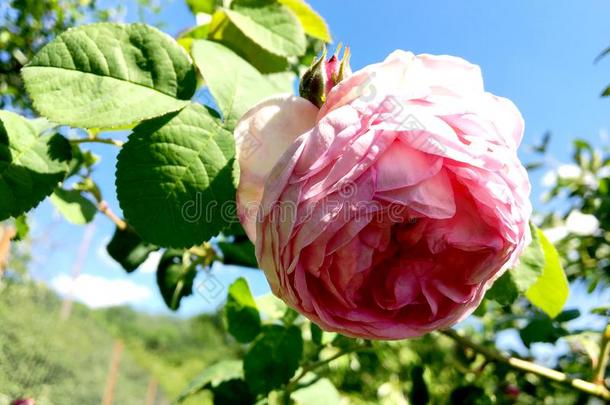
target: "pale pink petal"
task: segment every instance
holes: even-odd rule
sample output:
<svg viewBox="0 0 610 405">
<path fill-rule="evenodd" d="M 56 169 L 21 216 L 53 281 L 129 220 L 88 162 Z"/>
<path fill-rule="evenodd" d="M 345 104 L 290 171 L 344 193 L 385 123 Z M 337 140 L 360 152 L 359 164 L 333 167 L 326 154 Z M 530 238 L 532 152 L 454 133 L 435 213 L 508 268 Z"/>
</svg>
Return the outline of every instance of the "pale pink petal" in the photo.
<svg viewBox="0 0 610 405">
<path fill-rule="evenodd" d="M 245 114 L 238 123 L 235 129 L 236 145 L 240 168 L 240 180 L 237 192 L 238 214 L 246 232 L 251 240 L 255 240 L 255 225 L 256 215 L 263 192 L 263 186 L 272 168 L 297 137 L 311 129 L 314 125 L 318 109 L 310 102 L 302 98 L 289 95 L 284 95 L 268 99 L 260 103 Z"/>
</svg>

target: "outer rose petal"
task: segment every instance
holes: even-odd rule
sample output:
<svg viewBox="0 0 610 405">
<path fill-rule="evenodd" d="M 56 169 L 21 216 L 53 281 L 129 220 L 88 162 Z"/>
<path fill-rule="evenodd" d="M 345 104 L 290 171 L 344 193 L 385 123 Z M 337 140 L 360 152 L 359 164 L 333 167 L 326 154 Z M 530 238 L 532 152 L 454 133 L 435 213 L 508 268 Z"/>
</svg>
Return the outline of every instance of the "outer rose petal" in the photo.
<svg viewBox="0 0 610 405">
<path fill-rule="evenodd" d="M 434 92 L 438 95 L 463 95 L 471 93 L 482 93 L 484 88 L 480 68 L 461 58 L 445 55 L 432 55 L 424 54 L 416 56 L 409 52 L 398 50 L 388 56 L 384 62 L 377 64 L 371 65 L 355 73 L 347 79 L 335 86 L 329 94 L 326 103 L 321 107 L 319 118 L 335 109 L 361 98 L 360 102 L 376 104 L 383 101 L 383 95 L 392 94 L 410 99 L 423 98 Z"/>
<path fill-rule="evenodd" d="M 310 102 L 303 98 L 290 95 L 281 95 L 263 101 L 246 113 L 238 123 L 234 131 L 240 168 L 240 180 L 237 192 L 237 209 L 240 220 L 250 240 L 254 242 L 256 238 L 256 216 L 262 197 L 264 184 L 272 168 L 297 137 L 310 129 L 314 126 L 318 109 Z"/>
</svg>

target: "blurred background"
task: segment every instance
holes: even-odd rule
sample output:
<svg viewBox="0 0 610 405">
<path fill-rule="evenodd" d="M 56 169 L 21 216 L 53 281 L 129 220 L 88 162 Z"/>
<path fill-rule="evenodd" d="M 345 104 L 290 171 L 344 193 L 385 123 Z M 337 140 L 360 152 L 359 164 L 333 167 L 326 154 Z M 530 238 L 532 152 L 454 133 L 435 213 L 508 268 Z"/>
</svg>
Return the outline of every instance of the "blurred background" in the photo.
<svg viewBox="0 0 610 405">
<path fill-rule="evenodd" d="M 508 305 L 490 303 L 488 313 L 466 320 L 461 327 L 475 329 L 483 342 L 492 342 L 501 349 L 571 373 L 585 373 L 599 357 L 599 345 L 590 333 L 599 333 L 606 325 L 610 300 L 610 224 L 609 99 L 602 96 L 610 80 L 610 57 L 596 59 L 610 44 L 609 1 L 502 1 L 491 4 L 485 1 L 308 1 L 326 19 L 333 37 L 333 47 L 340 43 L 351 46 L 353 70 L 382 60 L 395 49 L 460 56 L 481 66 L 487 91 L 512 99 L 525 117 L 526 133 L 519 154 L 530 170 L 536 221 L 558 247 L 571 284 L 564 317 L 552 321 L 522 302 Z M 100 215 L 84 227 L 66 222 L 49 199 L 28 215 L 29 235 L 9 247 L 8 227 L 0 237 L 0 274 L 5 276 L 0 294 L 0 405 L 22 397 L 36 398 L 38 404 L 169 404 L 199 372 L 219 360 L 243 356 L 243 347 L 227 334 L 221 313 L 230 283 L 245 276 L 255 298 L 270 292 L 262 271 L 217 263 L 207 272 L 198 273 L 193 295 L 184 299 L 178 311 L 169 311 L 157 287 L 156 271 L 162 253 L 153 252 L 135 273 L 127 273 L 108 254 L 106 249 L 115 225 Z M 403 347 L 386 344 L 373 355 L 357 355 L 357 364 L 335 364 L 330 377 L 345 398 L 356 403 L 420 403 L 413 393 L 416 380 L 427 382 L 428 402 L 450 397 L 459 403 L 588 403 L 591 399 L 534 379 L 480 367 L 480 374 L 461 371 L 470 353 L 452 352 L 447 341 L 421 339 Z M 184 0 L 0 0 L 0 107 L 30 115 L 34 114 L 20 82 L 18 70 L 40 47 L 70 26 L 97 21 L 146 22 L 176 37 L 198 25 L 195 13 Z M 111 209 L 120 213 L 114 190 L 114 163 L 118 148 L 93 144 L 89 150 L 99 157 L 95 178 Z M 209 103 L 209 94 L 202 90 L 197 97 Z M 127 132 L 112 135 L 115 139 L 126 140 Z M 192 402 L 212 401 L 207 397 Z"/>
</svg>

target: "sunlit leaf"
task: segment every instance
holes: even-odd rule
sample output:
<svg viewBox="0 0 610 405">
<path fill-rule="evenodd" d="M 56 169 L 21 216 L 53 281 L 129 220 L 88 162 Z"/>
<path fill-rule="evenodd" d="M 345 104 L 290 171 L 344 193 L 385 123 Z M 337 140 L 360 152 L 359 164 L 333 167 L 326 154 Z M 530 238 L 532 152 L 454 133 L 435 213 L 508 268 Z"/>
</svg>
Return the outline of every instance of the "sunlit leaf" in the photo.
<svg viewBox="0 0 610 405">
<path fill-rule="evenodd" d="M 231 10 L 225 10 L 228 17 L 242 33 L 269 52 L 281 56 L 299 56 L 306 52 L 306 38 L 303 28 L 298 20 L 293 13 L 283 6 L 278 4 L 272 4 L 264 7 L 241 7 Z"/>
<path fill-rule="evenodd" d="M 328 26 L 322 17 L 312 9 L 310 5 L 303 0 L 279 0 L 279 2 L 287 7 L 296 14 L 304 29 L 306 34 L 328 43 L 332 42 L 332 38 Z"/>
<path fill-rule="evenodd" d="M 569 293 L 569 287 L 567 278 L 560 262 L 558 253 L 553 245 L 540 230 L 537 230 L 538 235 L 545 259 L 545 265 L 542 274 L 530 288 L 525 293 L 526 297 L 535 305 L 540 308 L 552 318 L 558 315 L 563 308 L 567 300 Z"/>
<path fill-rule="evenodd" d="M 67 221 L 77 225 L 82 225 L 91 222 L 94 218 L 97 211 L 95 204 L 88 199 L 82 196 L 80 192 L 76 190 L 65 190 L 61 188 L 56 188 L 50 198 L 50 200 L 56 208 L 63 216 Z"/>
<path fill-rule="evenodd" d="M 261 319 L 254 299 L 244 278 L 238 278 L 229 288 L 227 302 L 225 308 L 229 332 L 233 335 L 238 342 L 245 343 L 252 341 L 257 336 L 260 331 L 261 325 Z"/>
<path fill-rule="evenodd" d="M 223 115 L 226 124 L 229 128 L 233 127 L 239 118 L 260 100 L 276 93 L 276 89 L 269 80 L 247 62 L 223 45 L 209 41 L 197 40 L 192 47 L 193 57 Z"/>
<path fill-rule="evenodd" d="M 40 113 L 53 121 L 68 125 L 91 128 L 117 127 L 177 110 L 187 105 L 194 93 L 196 84 L 194 68 L 187 54 L 172 38 L 152 27 L 142 24 L 125 25 L 109 23 L 98 23 L 70 29 L 45 46 L 22 70 L 24 82 L 35 107 Z"/>
<path fill-rule="evenodd" d="M 189 247 L 200 244 L 219 233 L 227 225 L 226 212 L 233 212 L 235 193 L 233 174 L 235 149 L 233 137 L 207 109 L 197 104 L 192 104 L 180 111 L 142 123 L 136 127 L 119 154 L 116 175 L 117 194 L 121 207 L 128 222 L 145 241 L 167 247 Z"/>
</svg>

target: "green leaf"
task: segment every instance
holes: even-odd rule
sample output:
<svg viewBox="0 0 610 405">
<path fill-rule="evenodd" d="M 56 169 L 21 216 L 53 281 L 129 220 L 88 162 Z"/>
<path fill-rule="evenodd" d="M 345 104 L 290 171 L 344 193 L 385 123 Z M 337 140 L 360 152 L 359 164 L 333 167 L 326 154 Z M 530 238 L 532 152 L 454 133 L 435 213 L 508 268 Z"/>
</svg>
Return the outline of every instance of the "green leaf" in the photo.
<svg viewBox="0 0 610 405">
<path fill-rule="evenodd" d="M 316 344 L 317 345 L 321 345 L 322 344 L 323 332 L 321 328 L 317 325 L 311 321 L 310 326 L 311 338 L 312 342 Z"/>
<path fill-rule="evenodd" d="M 202 13 L 209 14 L 213 14 L 216 8 L 220 6 L 222 2 L 221 0 L 185 0 L 190 9 L 193 14 Z"/>
<path fill-rule="evenodd" d="M 539 230 L 534 224 L 530 223 L 530 228 L 532 237 L 532 241 L 525 249 L 519 259 L 518 265 L 514 268 L 508 270 L 498 279 L 487 293 L 486 298 L 493 300 L 504 306 L 512 304 L 519 296 L 519 294 L 524 293 L 537 281 L 542 274 L 546 263 L 544 252 L 540 241 Z"/>
<path fill-rule="evenodd" d="M 241 240 L 243 241 L 227 242 L 219 242 L 218 246 L 222 252 L 224 264 L 243 266 L 254 268 L 258 268 L 254 245 L 248 240 Z"/>
<path fill-rule="evenodd" d="M 41 49 L 22 70 L 24 82 L 37 110 L 52 121 L 73 126 L 91 128 L 105 128 L 131 124 L 138 121 L 158 116 L 184 107 L 193 95 L 196 87 L 194 68 L 186 52 L 169 36 L 152 27 L 142 24 L 125 25 L 109 23 L 96 23 L 68 30 Z"/>
<path fill-rule="evenodd" d="M 603 92 L 602 92 L 601 96 L 604 97 L 610 96 L 610 86 L 608 86 L 608 88 L 607 86 Z"/>
<path fill-rule="evenodd" d="M 267 79 L 273 88 L 275 93 L 293 93 L 296 76 L 293 72 L 280 72 L 266 75 Z"/>
<path fill-rule="evenodd" d="M 545 264 L 545 257 L 540 240 L 538 228 L 534 224 L 530 223 L 530 228 L 532 239 L 531 243 L 526 247 L 519 259 L 519 263 L 515 268 L 510 270 L 511 275 L 516 286 L 519 292 L 524 292 L 534 284 L 538 278 L 542 275 Z"/>
<path fill-rule="evenodd" d="M 304 29 L 306 34 L 310 36 L 321 40 L 327 43 L 332 42 L 332 38 L 328 27 L 324 19 L 317 13 L 303 0 L 279 0 L 279 2 L 289 8 L 293 12 L 295 13 Z"/>
<path fill-rule="evenodd" d="M 234 336 L 237 341 L 241 343 L 247 343 L 255 339 L 260 331 L 261 325 L 261 319 L 254 299 L 244 278 L 238 278 L 229 288 L 227 302 L 225 308 L 227 319 L 229 333 Z"/>
<path fill-rule="evenodd" d="M 303 350 L 303 341 L 300 329 L 296 326 L 286 327 L 278 325 L 268 325 L 264 329 L 245 355 L 244 362 L 244 372 L 245 378 L 252 392 L 258 394 L 266 394 L 272 390 L 280 387 L 288 382 L 298 369 Z"/>
<path fill-rule="evenodd" d="M 426 382 L 424 378 L 424 374 L 425 370 L 423 366 L 419 365 L 415 365 L 411 370 L 411 380 L 413 385 L 412 389 L 409 394 L 410 403 L 414 405 L 425 405 L 429 403 L 430 397 L 428 389 Z"/>
<path fill-rule="evenodd" d="M 237 378 L 243 378 L 243 373 L 242 362 L 238 360 L 225 360 L 214 364 L 212 366 L 208 367 L 191 382 L 187 388 L 179 395 L 178 399 L 179 403 L 183 401 L 188 397 L 193 395 L 209 387 L 215 387 L 219 385 L 224 381 L 231 380 Z"/>
<path fill-rule="evenodd" d="M 26 119 L 14 113 L 6 111 L 0 111 L 0 197 L 0 221 L 12 216 L 16 217 L 37 206 L 46 196 L 50 195 L 59 182 L 63 180 L 68 169 L 68 162 L 71 157 L 70 146 L 67 140 L 59 135 L 38 136 L 37 127 Z"/>
<path fill-rule="evenodd" d="M 65 190 L 61 188 L 56 188 L 50 198 L 50 200 L 56 208 L 63 216 L 67 221 L 77 225 L 83 225 L 91 222 L 94 218 L 97 211 L 96 205 L 88 199 L 82 196 L 80 192 L 76 190 Z"/>
<path fill-rule="evenodd" d="M 449 405 L 491 405 L 494 403 L 492 401 L 486 393 L 484 389 L 474 385 L 468 385 L 459 387 L 453 390 L 448 401 Z"/>
<path fill-rule="evenodd" d="M 227 17 L 225 11 L 219 10 L 214 14 L 210 28 L 211 33 L 208 39 L 219 42 L 231 49 L 262 73 L 269 73 L 284 72 L 290 67 L 287 58 L 273 54 L 264 49 L 251 39 L 242 33 Z"/>
<path fill-rule="evenodd" d="M 269 293 L 264 295 L 257 298 L 256 302 L 260 312 L 265 319 L 278 320 L 283 316 L 285 312 L 288 307 L 282 300 L 278 298 L 272 293 Z"/>
<path fill-rule="evenodd" d="M 341 397 L 338 391 L 331 381 L 326 378 L 322 378 L 314 383 L 304 388 L 297 390 L 292 393 L 291 398 L 299 405 L 337 404 L 341 403 Z"/>
<path fill-rule="evenodd" d="M 193 43 L 192 50 L 193 57 L 223 115 L 227 127 L 232 128 L 245 112 L 261 100 L 277 92 L 271 82 L 247 62 L 223 45 L 205 40 L 198 40 Z"/>
<path fill-rule="evenodd" d="M 116 261 L 128 272 L 132 272 L 138 268 L 148 257 L 151 252 L 158 250 L 158 247 L 143 241 L 134 231 L 128 228 L 124 230 L 117 227 L 112 238 L 107 246 L 107 253 Z"/>
<path fill-rule="evenodd" d="M 569 309 L 569 310 L 565 310 L 560 313 L 555 319 L 555 321 L 559 323 L 563 323 L 571 321 L 580 317 L 581 314 L 579 309 Z"/>
<path fill-rule="evenodd" d="M 193 282 L 196 275 L 196 268 L 193 266 L 185 266 L 182 261 L 182 251 L 172 250 L 167 250 L 161 258 L 157 271 L 157 283 L 163 298 L 167 306 L 172 310 L 176 311 L 180 306 L 182 298 L 192 295 L 193 289 Z"/>
<path fill-rule="evenodd" d="M 14 240 L 19 241 L 23 240 L 27 235 L 28 234 L 30 229 L 28 224 L 26 215 L 19 215 L 15 220 L 15 225 L 16 235 L 14 239 Z"/>
<path fill-rule="evenodd" d="M 556 341 L 567 333 L 564 329 L 557 325 L 548 317 L 541 317 L 534 319 L 525 327 L 519 331 L 520 336 L 525 346 L 530 347 L 532 343 L 540 342 L 549 343 L 555 343 Z"/>
<path fill-rule="evenodd" d="M 142 123 L 136 127 L 119 154 L 116 175 L 117 196 L 125 216 L 129 223 L 143 239 L 157 245 L 183 248 L 200 244 L 219 233 L 227 223 L 227 212 L 233 212 L 235 193 L 233 174 L 235 149 L 233 136 L 202 105 L 192 104 L 180 111 Z"/>
<path fill-rule="evenodd" d="M 491 288 L 487 292 L 485 297 L 488 299 L 493 300 L 504 306 L 511 305 L 519 296 L 519 291 L 516 286 L 510 271 L 506 271 L 501 277 L 496 280 Z"/>
<path fill-rule="evenodd" d="M 273 4 L 263 7 L 240 7 L 233 10 L 225 10 L 228 17 L 243 34 L 248 37 L 263 48 L 271 53 L 281 56 L 298 56 L 305 53 L 307 44 L 305 34 L 302 26 L 294 14 L 285 7 L 279 4 Z"/>
<path fill-rule="evenodd" d="M 214 405 L 238 404 L 241 405 L 255 405 L 256 400 L 255 396 L 251 393 L 248 385 L 244 380 L 235 378 L 230 380 L 224 381 L 217 386 L 211 389 L 214 396 Z"/>
<path fill-rule="evenodd" d="M 526 291 L 525 295 L 533 304 L 541 309 L 552 318 L 556 317 L 562 310 L 567 300 L 569 293 L 569 287 L 567 278 L 560 262 L 558 253 L 553 244 L 549 241 L 541 230 L 537 229 L 537 234 L 544 254 L 545 264 L 542 274 L 532 286 Z"/>
</svg>

